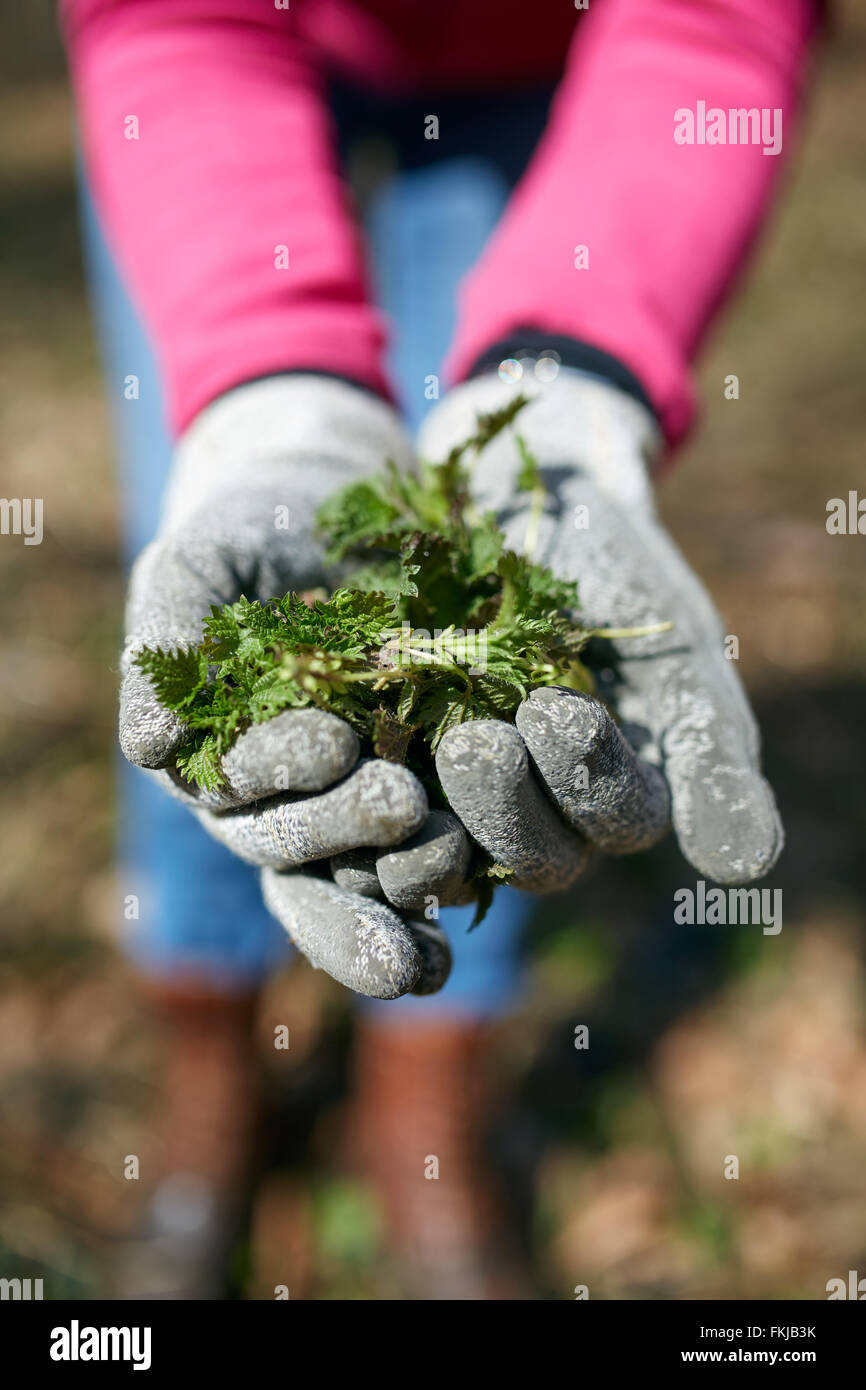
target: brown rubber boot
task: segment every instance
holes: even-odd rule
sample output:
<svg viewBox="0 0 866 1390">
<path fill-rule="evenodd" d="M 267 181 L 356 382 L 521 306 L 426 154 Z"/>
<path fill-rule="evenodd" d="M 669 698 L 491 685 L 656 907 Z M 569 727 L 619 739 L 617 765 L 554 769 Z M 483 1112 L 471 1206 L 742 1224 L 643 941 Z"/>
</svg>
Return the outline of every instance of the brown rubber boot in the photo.
<svg viewBox="0 0 866 1390">
<path fill-rule="evenodd" d="M 251 1177 L 255 1166 L 260 1110 L 260 1081 L 253 1032 L 257 995 L 226 995 L 203 989 L 147 985 L 144 992 L 161 1029 L 164 1052 L 158 1112 L 153 1123 L 154 1140 L 151 1153 L 143 1156 L 141 1175 L 148 1197 L 137 1235 L 126 1243 L 118 1263 L 115 1297 L 126 1299 L 218 1299 L 226 1296 L 229 1284 L 228 1265 L 243 1222 Z"/>
<path fill-rule="evenodd" d="M 410 1297 L 423 1300 L 461 1300 L 531 1299 L 533 1295 L 517 1260 L 496 1193 L 496 1181 L 483 1157 L 484 1126 L 491 1109 L 484 1062 L 489 1026 L 452 1020 L 431 1024 L 378 1023 L 367 1017 L 358 1022 L 356 1045 L 357 1084 L 353 1129 L 360 1165 L 381 1199 L 393 1249 L 405 1271 Z"/>
</svg>

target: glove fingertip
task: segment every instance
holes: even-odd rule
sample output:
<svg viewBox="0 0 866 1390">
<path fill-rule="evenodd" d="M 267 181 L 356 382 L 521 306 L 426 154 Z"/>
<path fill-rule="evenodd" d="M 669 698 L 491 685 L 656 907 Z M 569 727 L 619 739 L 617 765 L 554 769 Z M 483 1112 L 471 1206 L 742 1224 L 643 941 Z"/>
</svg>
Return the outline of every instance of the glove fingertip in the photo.
<svg viewBox="0 0 866 1390">
<path fill-rule="evenodd" d="M 142 768 L 152 770 L 162 769 L 171 765 L 186 735 L 186 728 L 176 716 L 167 711 L 156 710 L 145 713 L 139 712 L 132 718 L 121 716 L 118 731 L 118 741 L 122 754 L 129 763 Z"/>
<path fill-rule="evenodd" d="M 325 711 L 312 708 L 284 711 L 265 723 L 254 725 L 241 735 L 223 759 L 223 770 L 230 786 L 235 789 L 238 800 L 244 802 L 268 796 L 277 791 L 314 792 L 324 790 L 347 775 L 356 764 L 361 749 L 357 734 L 345 721 Z"/>
<path fill-rule="evenodd" d="M 388 906 L 342 890 L 337 885 L 299 873 L 283 873 L 267 868 L 262 872 L 261 883 L 266 906 L 285 928 L 293 942 L 316 969 L 324 969 L 333 978 L 361 995 L 381 999 L 395 999 L 413 990 L 422 976 L 423 958 L 413 935 L 402 921 Z"/>
<path fill-rule="evenodd" d="M 439 992 L 448 980 L 452 967 L 452 956 L 450 946 L 445 933 L 433 924 L 408 921 L 406 926 L 414 941 L 421 959 L 421 973 L 417 982 L 410 992 L 417 996 L 428 996 Z"/>
<path fill-rule="evenodd" d="M 772 790 L 760 775 L 755 774 L 746 782 L 738 781 L 736 798 L 720 805 L 688 806 L 684 815 L 681 797 L 674 796 L 674 824 L 680 846 L 685 857 L 700 874 L 718 884 L 729 886 L 745 885 L 759 881 L 769 874 L 779 859 L 785 844 L 784 830 Z"/>
</svg>

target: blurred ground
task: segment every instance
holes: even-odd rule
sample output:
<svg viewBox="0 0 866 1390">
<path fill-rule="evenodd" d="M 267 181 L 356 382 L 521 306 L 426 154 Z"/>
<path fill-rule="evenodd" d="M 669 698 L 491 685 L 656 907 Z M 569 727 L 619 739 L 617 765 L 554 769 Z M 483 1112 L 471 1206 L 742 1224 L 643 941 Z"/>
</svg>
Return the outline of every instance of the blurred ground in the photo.
<svg viewBox="0 0 866 1390">
<path fill-rule="evenodd" d="M 535 925 L 531 988 L 522 1012 L 499 1029 L 495 1057 L 512 1099 L 491 1140 L 491 1156 L 508 1178 L 542 1291 L 562 1299 L 583 1282 L 595 1298 L 822 1298 L 827 1279 L 866 1268 L 866 921 L 864 915 L 863 711 L 866 677 L 864 538 L 826 535 L 826 500 L 866 486 L 864 462 L 866 319 L 861 269 L 866 261 L 866 133 L 862 119 L 866 2 L 846 6 L 823 58 L 804 147 L 789 177 L 788 194 L 739 303 L 722 324 L 703 362 L 704 427 L 664 489 L 663 509 L 683 548 L 705 578 L 740 643 L 740 669 L 753 695 L 790 840 L 771 885 L 784 888 L 785 930 L 776 938 L 742 928 L 672 927 L 672 890 L 692 880 L 672 846 L 600 875 L 573 899 L 544 904 Z M 81 277 L 74 201 L 70 104 L 53 53 L 31 39 L 0 101 L 0 124 L 14 138 L 0 150 L 1 295 L 7 322 L 0 349 L 3 495 L 44 497 L 46 538 L 39 548 L 5 536 L 0 547 L 0 906 L 0 1275 L 45 1275 L 53 1297 L 98 1295 L 107 1257 L 131 1216 L 121 1157 L 143 1150 L 159 1054 L 111 941 L 122 900 L 112 872 L 114 683 L 121 586 L 108 423 Z M 266 1054 L 282 1122 L 240 1280 L 247 1297 L 270 1297 L 289 1248 L 300 1295 L 378 1299 L 393 1294 L 373 1198 L 355 1183 L 335 1141 L 344 1107 L 351 1018 L 344 993 L 302 966 L 275 981 L 262 1020 L 293 1018 L 292 1052 Z M 591 1050 L 574 1051 L 574 1027 L 590 1024 Z M 740 400 L 723 399 L 724 376 L 739 375 Z M 740 1180 L 723 1179 L 728 1154 L 740 1157 Z"/>
</svg>

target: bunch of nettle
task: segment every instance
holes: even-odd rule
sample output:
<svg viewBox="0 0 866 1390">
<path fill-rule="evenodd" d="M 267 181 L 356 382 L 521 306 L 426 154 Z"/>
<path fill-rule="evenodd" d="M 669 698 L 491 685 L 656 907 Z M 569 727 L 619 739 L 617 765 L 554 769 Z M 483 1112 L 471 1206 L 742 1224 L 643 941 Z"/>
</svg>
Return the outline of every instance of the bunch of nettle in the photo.
<svg viewBox="0 0 866 1390">
<path fill-rule="evenodd" d="M 210 610 L 200 645 L 184 650 L 145 649 L 135 658 L 164 706 L 180 715 L 189 732 L 176 758 L 184 777 L 206 789 L 221 785 L 220 759 L 243 730 L 290 708 L 317 706 L 346 719 L 376 756 L 407 764 L 422 779 L 433 804 L 444 804 L 432 756 L 445 731 L 469 719 L 511 720 L 533 686 L 553 685 L 591 692 L 594 683 L 579 655 L 590 637 L 636 637 L 657 629 L 585 629 L 576 622 L 577 584 L 559 579 L 532 558 L 546 494 L 538 467 L 519 433 L 515 438 L 522 462 L 516 486 L 530 498 L 523 555 L 507 549 L 493 513 L 479 513 L 471 498 L 471 459 L 512 422 L 527 401 L 518 395 L 506 408 L 478 418 L 476 433 L 438 465 L 421 462 L 416 472 L 401 472 L 389 461 L 382 474 L 351 484 L 321 507 L 316 521 L 328 545 L 328 559 L 343 566 L 345 581 L 333 591 L 290 592 L 262 603 L 245 599 Z"/>
</svg>

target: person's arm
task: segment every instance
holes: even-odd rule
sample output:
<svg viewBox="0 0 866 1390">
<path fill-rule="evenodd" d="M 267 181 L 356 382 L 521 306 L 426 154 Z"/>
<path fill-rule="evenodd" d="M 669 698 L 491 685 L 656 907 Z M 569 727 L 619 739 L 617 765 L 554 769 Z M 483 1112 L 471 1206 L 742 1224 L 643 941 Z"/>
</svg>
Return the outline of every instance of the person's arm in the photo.
<svg viewBox="0 0 866 1390">
<path fill-rule="evenodd" d="M 811 42 L 819 26 L 821 5 L 812 0 L 603 0 L 592 4 L 577 31 L 547 131 L 486 252 L 466 282 L 449 372 L 456 381 L 523 344 L 533 346 L 532 336 L 566 339 L 561 352 L 566 365 L 609 373 L 600 349 L 633 374 L 633 395 L 642 388 L 673 445 L 688 429 L 695 408 L 688 366 L 714 313 L 725 299 L 771 202 L 772 191 L 791 148 Z M 760 143 L 697 143 L 714 108 L 727 113 L 753 109 L 767 114 Z M 695 115 L 695 144 L 678 143 L 688 132 L 688 111 Z"/>
<path fill-rule="evenodd" d="M 292 11 L 235 0 L 63 0 L 62 15 L 89 179 L 106 232 L 154 340 L 164 378 L 172 426 L 179 434 L 206 405 L 240 383 L 287 370 L 303 369 L 335 373 L 387 396 L 381 356 L 383 334 L 380 317 L 368 301 L 358 234 L 345 204 L 320 77 L 305 42 L 296 35 Z"/>
<path fill-rule="evenodd" d="M 772 792 L 761 773 L 758 731 L 711 601 L 658 520 L 647 469 L 660 457 L 661 427 L 669 445 L 682 439 L 694 411 L 689 365 L 713 313 L 725 299 L 765 213 L 790 140 L 818 10 L 811 0 L 594 0 L 577 36 L 545 137 L 491 244 L 466 284 L 450 371 L 460 381 L 426 419 L 418 449 L 425 457 L 444 457 L 476 418 L 513 400 L 514 385 L 497 378 L 497 363 L 520 347 L 558 349 L 564 365 L 552 382 L 530 381 L 531 400 L 519 422 L 522 446 L 537 458 L 552 501 L 534 527 L 535 557 L 578 585 L 583 623 L 606 630 L 669 623 L 674 631 L 619 642 L 615 635 L 599 654 L 598 686 L 621 719 L 617 726 L 592 699 L 567 689 L 533 691 L 516 714 L 516 730 L 498 721 L 471 723 L 445 734 L 437 750 L 437 769 L 452 810 L 519 887 L 528 863 L 549 888 L 570 883 L 589 845 L 612 855 L 649 847 L 664 833 L 669 815 L 685 858 L 696 872 L 719 884 L 753 883 L 773 869 L 785 839 Z M 518 495 L 523 452 L 505 436 L 487 449 L 472 473 L 476 504 L 495 511 L 518 548 L 529 531 L 530 499 Z M 572 836 L 570 856 L 551 835 L 546 855 L 539 850 L 534 799 L 523 788 L 535 778 Z M 706 125 L 715 115 L 757 110 L 759 143 L 706 143 Z M 501 769 L 495 797 L 477 769 L 493 764 Z M 694 145 L 676 140 L 688 132 L 688 111 L 697 123 Z"/>
<path fill-rule="evenodd" d="M 127 758 L 188 805 L 208 832 L 248 863 L 260 866 L 266 903 L 302 952 L 348 987 L 380 999 L 441 988 L 451 963 L 447 942 L 435 924 L 411 925 L 390 904 L 417 876 L 417 854 L 392 856 L 390 902 L 376 902 L 304 870 L 310 862 L 374 845 L 389 851 L 418 831 L 435 848 L 443 840 L 468 860 L 466 835 L 452 817 L 426 825 L 427 795 L 408 769 L 360 756 L 359 740 L 346 724 L 324 711 L 291 709 L 240 734 L 210 791 L 189 784 L 176 758 L 189 729 L 163 707 L 138 658 L 144 647 L 180 650 L 198 642 L 211 605 L 336 585 L 315 535 L 315 512 L 334 491 L 378 469 L 387 456 L 408 467 L 412 452 L 382 380 L 380 321 L 366 300 L 356 233 L 343 202 L 319 80 L 286 10 L 237 0 L 67 0 L 64 14 L 90 180 L 110 241 L 147 321 L 161 362 L 178 442 L 157 534 L 132 567 L 121 661 L 120 744 Z M 281 266 L 279 247 L 288 248 L 288 269 Z"/>
</svg>

